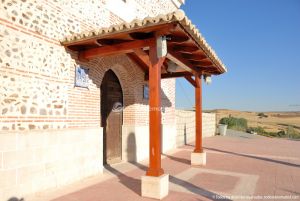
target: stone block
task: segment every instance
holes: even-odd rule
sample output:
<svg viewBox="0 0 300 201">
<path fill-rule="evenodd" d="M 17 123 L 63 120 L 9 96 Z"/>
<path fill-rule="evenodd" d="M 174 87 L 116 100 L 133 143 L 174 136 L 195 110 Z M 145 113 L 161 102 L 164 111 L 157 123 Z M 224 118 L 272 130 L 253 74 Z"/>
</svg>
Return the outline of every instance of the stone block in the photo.
<svg viewBox="0 0 300 201">
<path fill-rule="evenodd" d="M 193 152 L 191 154 L 191 165 L 206 165 L 206 152 L 201 153 L 197 153 Z"/>
<path fill-rule="evenodd" d="M 16 137 L 17 134 L 10 133 L 8 134 L 0 134 L 0 152 L 3 151 L 11 151 L 16 150 L 16 146 L 17 142 Z"/>
<path fill-rule="evenodd" d="M 46 163 L 47 163 L 58 160 L 58 159 L 60 155 L 59 146 L 50 146 L 46 147 L 46 148 L 42 150 L 43 154 L 43 155 L 38 156 L 40 155 L 37 153 L 36 158 L 41 157 L 43 157 L 43 161 Z"/>
<path fill-rule="evenodd" d="M 0 200 L 3 201 L 7 201 L 12 198 L 14 197 L 21 198 L 20 192 L 19 191 L 19 187 L 15 187 L 11 186 L 6 188 L 0 189 Z"/>
<path fill-rule="evenodd" d="M 12 194 L 10 194 L 10 196 L 14 195 L 15 196 L 18 198 L 24 198 L 26 200 L 24 195 L 30 194 L 34 192 L 32 185 L 34 183 L 32 182 L 29 181 L 29 182 L 21 184 L 18 184 L 17 188 L 14 190 Z"/>
<path fill-rule="evenodd" d="M 3 152 L 0 152 L 0 170 L 4 169 L 3 168 Z"/>
<path fill-rule="evenodd" d="M 25 133 L 17 134 L 17 149 L 20 150 L 35 148 L 40 147 L 44 147 L 45 143 L 45 134 L 42 132 L 34 132 L 32 133 Z"/>
<path fill-rule="evenodd" d="M 56 132 L 48 132 L 50 133 L 46 133 L 45 136 L 45 140 L 46 144 L 44 144 L 48 147 L 49 146 L 53 146 L 58 144 L 58 133 Z"/>
<path fill-rule="evenodd" d="M 16 154 L 17 154 L 18 166 L 18 167 L 21 166 L 25 166 L 29 164 L 37 162 L 35 160 L 35 149 L 27 149 L 25 150 L 18 150 Z M 41 161 L 40 163 L 42 163 Z M 4 158 L 5 160 L 5 157 Z"/>
<path fill-rule="evenodd" d="M 150 176 L 142 176 L 142 184 L 141 182 L 142 188 L 142 196 L 145 197 L 153 198 L 158 199 L 162 199 L 168 195 L 169 191 L 169 176 L 168 174 L 164 174 L 158 177 Z"/>
<path fill-rule="evenodd" d="M 20 165 L 20 161 L 18 160 L 19 156 L 18 158 L 18 152 L 16 151 L 9 151 L 7 152 L 3 152 L 3 167 L 4 169 L 15 168 L 19 166 Z"/>
<path fill-rule="evenodd" d="M 4 195 L 9 195 L 12 190 L 26 194 L 40 191 L 49 188 L 61 186 L 96 174 L 102 173 L 103 169 L 102 164 L 102 133 L 98 133 L 103 129 L 88 129 L 89 132 L 84 133 L 81 135 L 77 134 L 69 138 L 68 136 L 73 135 L 72 130 L 65 131 L 49 132 L 43 132 L 44 137 L 40 138 L 33 134 L 24 134 L 19 138 L 16 139 L 20 141 L 18 148 L 11 151 L 0 152 L 0 189 L 7 189 Z M 50 144 L 46 143 L 44 147 L 40 147 L 38 142 L 42 142 L 44 139 L 48 139 L 44 141 L 50 141 L 54 142 Z M 3 173 L 2 169 L 13 169 L 13 173 Z M 63 136 L 63 143 L 59 143 L 59 136 Z M 39 138 L 34 142 L 30 143 L 30 138 L 35 138 Z M 88 141 L 86 135 L 91 135 Z M 53 135 L 53 141 L 50 135 Z M 78 139 L 82 136 L 82 140 Z M 67 138 L 71 141 L 66 141 Z M 57 135 L 52 134 L 57 133 Z"/>
<path fill-rule="evenodd" d="M 35 181 L 32 183 L 36 183 L 39 180 L 44 177 L 45 168 L 46 167 L 42 164 L 38 165 L 34 165 L 24 166 L 17 169 L 17 179 L 18 185 L 20 184 L 24 184 L 29 183 L 33 181 Z"/>
<path fill-rule="evenodd" d="M 8 170 L 0 170 L 0 189 L 4 189 L 6 187 L 14 187 L 16 184 L 16 169 L 12 169 Z"/>
</svg>

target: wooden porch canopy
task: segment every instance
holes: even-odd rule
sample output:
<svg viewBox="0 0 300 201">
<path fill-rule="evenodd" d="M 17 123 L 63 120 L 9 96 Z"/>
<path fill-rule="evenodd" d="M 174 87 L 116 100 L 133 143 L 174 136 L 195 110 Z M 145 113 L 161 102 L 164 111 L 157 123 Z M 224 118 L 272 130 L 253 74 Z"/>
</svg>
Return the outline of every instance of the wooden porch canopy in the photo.
<svg viewBox="0 0 300 201">
<path fill-rule="evenodd" d="M 214 75 L 221 74 L 227 71 L 225 67 L 213 50 L 207 43 L 204 38 L 197 29 L 185 15 L 183 11 L 179 10 L 165 15 L 161 15 L 154 17 L 150 17 L 140 20 L 135 20 L 130 23 L 123 23 L 109 27 L 73 35 L 64 39 L 61 43 L 70 50 L 77 51 L 79 60 L 87 61 L 96 57 L 102 57 L 110 55 L 122 54 L 126 54 L 136 63 L 140 66 L 145 73 L 145 78 L 148 79 L 149 49 L 150 44 L 154 41 L 156 36 L 165 36 L 167 43 L 167 54 L 162 66 L 161 74 L 161 78 L 186 77 L 194 76 L 195 73 L 200 73 L 203 75 Z M 170 70 L 169 66 L 175 64 L 180 67 Z"/>
<path fill-rule="evenodd" d="M 78 52 L 78 59 L 82 61 L 87 61 L 97 57 L 103 57 L 111 55 L 126 54 L 145 72 L 145 79 L 149 81 L 149 167 L 146 176 L 158 177 L 165 173 L 161 167 L 161 98 L 161 78 L 166 78 L 185 77 L 195 88 L 195 106 L 196 104 L 195 123 L 196 130 L 195 137 L 195 149 L 191 156 L 191 163 L 196 165 L 205 164 L 205 160 L 200 159 L 205 153 L 202 148 L 202 104 L 201 77 L 207 75 L 217 75 L 226 72 L 226 68 L 202 36 L 197 29 L 185 15 L 183 11 L 179 10 L 176 12 L 151 18 L 148 17 L 142 20 L 134 20 L 133 22 L 114 25 L 110 27 L 75 35 L 65 39 L 62 43 L 68 49 Z M 142 196 L 152 196 L 144 193 L 143 180 L 142 181 Z"/>
</svg>

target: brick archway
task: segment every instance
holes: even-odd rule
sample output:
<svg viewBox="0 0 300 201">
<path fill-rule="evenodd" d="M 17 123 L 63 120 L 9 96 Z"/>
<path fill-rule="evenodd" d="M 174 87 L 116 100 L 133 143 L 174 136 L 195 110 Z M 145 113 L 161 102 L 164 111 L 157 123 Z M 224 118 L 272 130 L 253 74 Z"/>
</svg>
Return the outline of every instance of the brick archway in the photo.
<svg viewBox="0 0 300 201">
<path fill-rule="evenodd" d="M 122 135 L 123 107 L 123 92 L 118 78 L 112 70 L 108 70 L 105 74 L 100 88 L 101 88 L 101 125 L 103 128 L 103 160 L 104 164 L 111 164 L 119 162 L 122 160 Z"/>
</svg>

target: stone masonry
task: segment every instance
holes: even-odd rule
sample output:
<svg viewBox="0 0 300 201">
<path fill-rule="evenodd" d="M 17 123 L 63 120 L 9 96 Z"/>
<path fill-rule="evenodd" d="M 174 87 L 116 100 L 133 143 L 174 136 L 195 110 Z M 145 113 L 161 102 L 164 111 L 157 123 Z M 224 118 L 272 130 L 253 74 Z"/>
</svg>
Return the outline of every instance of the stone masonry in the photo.
<svg viewBox="0 0 300 201">
<path fill-rule="evenodd" d="M 111 68 L 119 79 L 122 87 L 124 99 L 123 123 L 124 139 L 125 145 L 127 137 L 133 130 L 138 139 L 148 138 L 148 100 L 143 99 L 143 85 L 148 84 L 144 80 L 144 74 L 137 65 L 124 55 L 104 58 L 98 58 L 86 63 L 78 62 L 76 54 L 65 50 L 59 41 L 72 34 L 110 26 L 124 21 L 115 9 L 113 13 L 107 6 L 109 0 L 0 0 L 0 200 L 6 200 L 14 196 L 19 197 L 42 190 L 63 185 L 102 172 L 103 165 L 102 156 L 103 152 L 102 143 L 100 86 L 105 72 Z M 133 11 L 135 19 L 176 11 L 179 0 L 158 1 L 154 0 L 116 0 L 118 5 L 130 7 Z M 162 115 L 162 122 L 166 133 L 171 132 L 173 136 L 171 142 L 165 149 L 169 149 L 175 146 L 176 125 L 175 112 L 175 80 L 162 80 L 162 103 L 165 109 Z M 75 67 L 79 65 L 89 69 L 89 88 L 74 87 Z M 141 160 L 148 155 L 147 151 L 141 154 L 136 160 Z M 138 144 L 136 151 L 144 150 L 145 144 Z"/>
<path fill-rule="evenodd" d="M 144 115 L 147 110 L 147 100 L 143 100 L 142 95 L 143 75 L 137 66 L 124 56 L 114 57 L 103 59 L 97 59 L 88 63 L 80 63 L 73 57 L 60 45 L 59 40 L 69 35 L 111 25 L 123 21 L 117 15 L 109 11 L 106 7 L 106 1 L 53 1 L 41 0 L 31 1 L 27 0 L 17 1 L 2 0 L 0 8 L 0 97 L 0 130 L 16 131 L 21 130 L 60 129 L 76 127 L 100 127 L 100 90 L 101 78 L 106 70 L 113 67 L 117 63 L 124 65 L 114 72 L 120 75 L 120 81 L 124 83 L 125 98 L 124 102 L 128 108 L 124 111 L 124 123 L 147 125 L 147 115 Z M 171 12 L 177 8 L 170 0 L 163 4 L 155 1 L 127 1 L 130 5 L 136 9 L 136 18 L 142 18 L 148 15 L 152 16 L 162 13 Z M 90 69 L 91 82 L 89 90 L 74 87 L 74 68 L 79 64 Z M 162 83 L 165 100 L 169 106 L 164 114 L 171 118 L 163 118 L 173 124 L 174 104 L 174 80 L 169 80 Z M 134 91 L 128 91 L 127 87 L 135 87 Z M 141 115 L 145 118 L 134 118 Z M 124 66 L 128 70 L 121 70 Z"/>
</svg>

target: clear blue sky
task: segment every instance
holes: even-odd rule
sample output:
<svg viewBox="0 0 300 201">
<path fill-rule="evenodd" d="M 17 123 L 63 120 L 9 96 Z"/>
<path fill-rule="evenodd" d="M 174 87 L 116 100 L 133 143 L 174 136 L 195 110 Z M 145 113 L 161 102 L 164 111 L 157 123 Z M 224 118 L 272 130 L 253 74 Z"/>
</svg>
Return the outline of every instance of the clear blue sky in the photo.
<svg viewBox="0 0 300 201">
<path fill-rule="evenodd" d="M 203 105 L 204 109 L 218 109 L 222 108 L 252 111 L 300 111 L 300 0 L 186 0 L 185 6 L 180 7 L 198 28 L 202 34 L 228 68 L 228 73 L 221 75 L 212 77 L 212 83 L 208 85 L 203 84 Z M 183 79 L 176 79 L 176 108 L 191 108 L 194 104 L 194 88 L 187 82 Z"/>
</svg>

